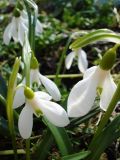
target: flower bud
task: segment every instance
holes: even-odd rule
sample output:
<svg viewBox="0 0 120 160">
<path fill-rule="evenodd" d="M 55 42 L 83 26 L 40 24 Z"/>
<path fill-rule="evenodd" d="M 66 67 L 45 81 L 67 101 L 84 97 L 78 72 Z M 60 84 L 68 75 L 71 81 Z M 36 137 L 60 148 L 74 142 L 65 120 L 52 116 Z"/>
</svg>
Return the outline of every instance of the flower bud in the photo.
<svg viewBox="0 0 120 160">
<path fill-rule="evenodd" d="M 20 17 L 21 13 L 20 15 L 20 10 L 17 8 L 16 7 L 13 13 L 14 17 L 18 17 L 16 18 Z"/>
<path fill-rule="evenodd" d="M 39 66 L 39 64 L 35 56 L 34 55 L 31 59 L 31 64 L 30 68 L 33 69 L 37 69 Z"/>
<path fill-rule="evenodd" d="M 34 95 L 34 93 L 29 87 L 25 87 L 24 92 L 25 97 L 28 99 L 33 99 Z"/>
<path fill-rule="evenodd" d="M 106 70 L 110 70 L 113 66 L 115 62 L 116 56 L 116 51 L 117 47 L 116 46 L 112 48 L 111 48 L 106 52 L 102 58 L 102 60 L 101 60 L 99 65 L 101 69 Z"/>
</svg>

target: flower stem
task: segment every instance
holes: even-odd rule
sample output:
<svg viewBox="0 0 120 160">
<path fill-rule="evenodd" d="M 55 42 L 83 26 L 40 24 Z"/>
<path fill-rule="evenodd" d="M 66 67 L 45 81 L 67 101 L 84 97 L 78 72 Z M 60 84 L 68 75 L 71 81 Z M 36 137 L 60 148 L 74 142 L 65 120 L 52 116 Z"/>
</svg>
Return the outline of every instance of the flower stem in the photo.
<svg viewBox="0 0 120 160">
<path fill-rule="evenodd" d="M 0 155 L 13 155 L 14 154 L 14 150 L 2 150 L 4 151 L 0 151 Z M 22 149 L 17 149 L 17 154 L 25 154 L 25 151 Z"/>
<path fill-rule="evenodd" d="M 117 88 L 111 101 L 106 112 L 103 117 L 99 125 L 96 133 L 93 138 L 91 143 L 90 144 L 89 149 L 91 150 L 94 145 L 94 143 L 97 138 L 102 131 L 105 126 L 107 123 L 115 107 L 117 103 L 120 99 L 120 83 L 119 81 Z"/>
<path fill-rule="evenodd" d="M 74 78 L 78 78 L 83 77 L 83 74 L 60 74 L 59 73 L 58 78 L 62 79 L 65 78 L 69 78 L 73 79 Z M 44 75 L 47 77 L 51 79 L 53 79 L 57 76 L 55 75 Z"/>
<path fill-rule="evenodd" d="M 24 1 L 26 6 L 27 11 L 29 20 L 29 41 L 31 48 L 33 52 L 32 51 L 32 56 L 34 55 L 35 47 L 35 30 L 37 17 L 36 16 L 35 11 L 34 9 L 34 14 L 32 19 L 30 8 L 27 2 Z M 29 63 L 27 65 L 25 75 L 26 73 L 26 86 L 29 87 L 30 87 L 30 68 L 31 58 L 30 56 Z M 27 139 L 26 142 L 26 160 L 30 160 L 30 139 Z"/>
<path fill-rule="evenodd" d="M 30 160 L 30 139 L 27 139 L 26 142 L 26 160 Z"/>
</svg>

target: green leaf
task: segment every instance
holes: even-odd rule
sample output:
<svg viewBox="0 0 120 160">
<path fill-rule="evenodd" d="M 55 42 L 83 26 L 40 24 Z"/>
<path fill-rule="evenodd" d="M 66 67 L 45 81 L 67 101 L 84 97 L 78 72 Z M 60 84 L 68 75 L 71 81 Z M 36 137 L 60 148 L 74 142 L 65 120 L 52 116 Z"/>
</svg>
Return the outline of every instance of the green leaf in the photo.
<svg viewBox="0 0 120 160">
<path fill-rule="evenodd" d="M 7 93 L 7 88 L 5 80 L 1 77 L 3 76 L 0 76 L 0 94 L 4 97 L 6 97 Z"/>
<path fill-rule="evenodd" d="M 79 38 L 73 42 L 70 46 L 71 49 L 75 50 L 79 48 L 81 48 L 89 44 L 97 41 L 106 40 L 110 42 L 116 43 L 120 43 L 120 36 L 114 32 L 110 30 L 106 29 L 99 29 L 95 31 L 93 31 L 87 34 L 82 37 Z"/>
<path fill-rule="evenodd" d="M 46 130 L 48 131 L 44 134 L 46 135 L 43 135 L 42 140 L 36 145 L 35 145 L 33 150 L 34 150 L 35 159 L 38 160 L 46 160 L 46 158 L 51 147 L 53 143 L 53 137 L 50 131 L 51 130 Z"/>
<path fill-rule="evenodd" d="M 94 144 L 89 147 L 89 149 L 91 152 L 90 156 L 87 157 L 90 157 L 86 159 L 89 160 L 99 160 L 99 159 L 101 155 L 108 146 L 112 144 L 113 141 L 120 137 L 120 116 L 116 117 L 101 133 L 95 138 L 94 143 Z"/>
<path fill-rule="evenodd" d="M 71 128 L 81 124 L 82 123 L 84 123 L 94 116 L 100 112 L 100 108 L 96 107 L 98 108 L 96 108 L 92 110 L 86 115 L 82 117 L 77 118 L 73 118 L 71 121 L 70 125 L 67 127 Z"/>
<path fill-rule="evenodd" d="M 66 132 L 65 128 L 61 128 L 57 127 L 52 124 L 44 117 L 44 121 L 49 128 L 51 132 L 54 137 L 59 149 L 60 149 L 62 156 L 64 156 L 69 154 L 73 152 L 73 150 L 72 145 L 68 136 Z"/>
<path fill-rule="evenodd" d="M 70 155 L 62 157 L 62 160 L 80 160 L 86 158 L 90 153 L 90 151 L 81 151 L 81 152 Z"/>
<path fill-rule="evenodd" d="M 8 86 L 7 101 L 7 114 L 8 118 L 9 128 L 12 135 L 13 133 L 13 129 L 14 131 L 13 126 L 13 101 L 15 90 L 17 78 L 17 74 L 18 72 L 21 59 L 16 58 L 13 68 L 9 81 Z"/>
</svg>

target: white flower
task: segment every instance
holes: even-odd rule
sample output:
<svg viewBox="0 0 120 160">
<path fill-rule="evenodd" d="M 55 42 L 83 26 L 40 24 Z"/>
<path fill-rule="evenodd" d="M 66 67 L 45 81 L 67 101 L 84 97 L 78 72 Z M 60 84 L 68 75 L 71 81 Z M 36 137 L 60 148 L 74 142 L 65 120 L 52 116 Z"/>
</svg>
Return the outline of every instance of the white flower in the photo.
<svg viewBox="0 0 120 160">
<path fill-rule="evenodd" d="M 11 22 L 8 25 L 5 30 L 3 36 L 3 40 L 6 45 L 8 45 L 11 39 L 12 37 L 15 42 L 20 42 L 21 45 L 23 45 L 24 40 L 25 32 L 28 33 L 28 26 L 26 24 L 26 20 L 21 16 L 17 17 L 13 17 Z"/>
<path fill-rule="evenodd" d="M 88 63 L 86 54 L 84 50 L 80 49 L 76 51 L 73 51 L 67 55 L 65 62 L 66 68 L 69 69 L 70 69 L 71 66 L 74 58 L 76 57 L 74 56 L 78 56 L 78 67 L 81 72 L 84 73 L 88 66 Z"/>
<path fill-rule="evenodd" d="M 15 95 L 13 104 L 14 108 L 16 108 L 24 104 L 25 102 L 25 105 L 21 112 L 19 117 L 18 124 L 19 131 L 21 136 L 25 139 L 29 138 L 31 134 L 33 125 L 33 112 L 38 118 L 41 114 L 43 115 L 53 124 L 56 126 L 61 127 L 63 127 L 69 124 L 69 120 L 66 111 L 58 104 L 49 100 L 51 100 L 51 96 L 44 92 L 38 91 L 39 92 L 34 92 L 29 88 L 26 89 L 30 91 L 28 93 L 26 92 L 28 95 L 27 94 L 26 96 L 25 91 L 23 88 L 19 88 L 16 93 Z M 23 94 L 23 90 L 24 90 L 24 94 Z M 18 93 L 19 91 L 19 95 Z M 25 97 L 24 95 L 25 94 Z"/>
<path fill-rule="evenodd" d="M 96 95 L 96 90 L 98 86 L 102 87 L 102 92 L 100 98 L 100 108 L 106 111 L 107 108 L 111 100 L 116 89 L 116 86 L 113 80 L 109 70 L 107 71 L 102 69 L 98 66 L 93 66 L 95 67 L 92 67 L 87 70 L 86 71 L 84 75 L 84 79 L 78 82 L 72 89 L 68 98 L 68 102 L 67 106 L 68 114 L 70 117 L 78 117 L 83 116 L 89 112 L 93 105 Z"/>
<path fill-rule="evenodd" d="M 5 30 L 3 36 L 3 41 L 7 46 L 12 38 L 14 38 L 12 39 L 16 42 L 21 42 L 19 43 L 23 46 L 25 34 L 26 33 L 28 34 L 29 23 L 28 20 L 28 16 L 26 11 L 22 10 L 19 14 L 21 15 L 17 17 L 13 16 L 12 21 L 8 25 Z M 41 33 L 42 33 L 43 30 L 42 25 L 39 21 L 38 19 L 36 23 L 35 33 L 37 36 Z M 32 18 L 33 20 L 33 15 Z"/>
<path fill-rule="evenodd" d="M 55 83 L 46 77 L 41 74 L 40 74 L 38 69 L 31 69 L 30 74 L 30 82 L 31 84 L 35 82 L 37 82 L 40 86 L 40 84 L 44 84 L 43 85 L 46 89 L 48 92 L 52 97 L 55 101 L 60 101 L 61 97 L 61 96 L 60 92 Z"/>
</svg>

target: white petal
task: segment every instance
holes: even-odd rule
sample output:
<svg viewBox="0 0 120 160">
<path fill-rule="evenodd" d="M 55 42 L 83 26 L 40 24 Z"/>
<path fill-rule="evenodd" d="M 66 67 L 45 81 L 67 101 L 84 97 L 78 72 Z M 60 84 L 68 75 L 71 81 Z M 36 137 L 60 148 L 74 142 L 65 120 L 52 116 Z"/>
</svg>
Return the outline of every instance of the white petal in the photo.
<svg viewBox="0 0 120 160">
<path fill-rule="evenodd" d="M 41 83 L 39 77 L 39 73 L 38 69 L 31 69 L 30 72 L 30 82 L 31 84 L 35 82 L 39 84 L 37 85 L 41 85 Z"/>
<path fill-rule="evenodd" d="M 83 79 L 90 77 L 88 76 L 90 76 L 96 71 L 97 67 L 98 66 L 94 66 L 89 68 L 84 72 Z"/>
<path fill-rule="evenodd" d="M 58 104 L 54 102 L 48 101 L 43 100 L 38 98 L 37 95 L 33 98 L 35 99 L 31 101 L 31 106 L 36 106 L 40 108 L 40 109 L 48 120 L 55 125 L 59 127 L 63 127 L 67 125 L 68 125 L 69 121 L 66 111 Z"/>
<path fill-rule="evenodd" d="M 12 21 L 11 24 L 12 22 L 12 27 L 11 34 L 15 42 L 18 42 L 18 30 L 19 18 L 17 18 L 13 17 Z"/>
<path fill-rule="evenodd" d="M 21 87 L 17 89 L 15 94 L 13 104 L 13 108 L 17 108 L 25 103 L 24 89 L 25 88 Z"/>
<path fill-rule="evenodd" d="M 18 24 L 18 39 L 21 45 L 23 46 L 24 40 L 25 40 L 25 32 L 26 32 L 26 35 L 28 33 L 28 28 L 24 25 L 24 23 L 23 23 L 24 22 L 24 19 L 21 18 L 19 24 Z M 22 21 L 23 21 L 23 22 Z"/>
<path fill-rule="evenodd" d="M 42 25 L 39 20 L 37 20 L 36 25 L 36 31 L 35 29 L 36 35 L 38 35 L 43 32 L 43 28 Z"/>
<path fill-rule="evenodd" d="M 11 39 L 11 23 L 9 24 L 8 25 L 5 30 L 3 36 L 3 40 L 6 45 L 8 45 Z"/>
<path fill-rule="evenodd" d="M 103 87 L 103 89 L 100 99 L 100 108 L 101 108 L 105 111 L 106 111 L 109 104 L 114 94 L 117 87 L 116 86 L 116 85 L 113 80 L 109 72 L 108 75 L 106 77 L 102 87 Z"/>
<path fill-rule="evenodd" d="M 52 98 L 50 95 L 45 92 L 39 91 L 38 91 L 34 93 L 38 95 L 36 96 L 41 99 L 50 101 Z"/>
<path fill-rule="evenodd" d="M 96 96 L 96 88 L 99 82 L 99 78 L 97 72 L 95 72 L 94 75 L 91 76 L 85 79 L 84 79 L 76 84 L 72 89 L 68 98 L 68 106 L 67 104 L 68 115 L 71 117 L 79 117 L 83 116 L 89 112 L 92 107 L 93 104 Z"/>
<path fill-rule="evenodd" d="M 30 107 L 27 103 L 26 105 L 22 110 L 19 117 L 18 126 L 20 134 L 24 139 L 28 139 L 31 135 L 33 124 L 33 111 L 31 107 L 31 105 Z"/>
<path fill-rule="evenodd" d="M 88 66 L 88 63 L 87 56 L 84 50 L 80 49 L 79 51 L 78 49 L 78 67 L 81 72 L 84 73 Z"/>
<path fill-rule="evenodd" d="M 66 57 L 65 61 L 65 65 L 67 69 L 70 69 L 71 66 L 74 58 L 76 55 L 76 53 L 74 52 L 69 53 Z"/>
<path fill-rule="evenodd" d="M 61 95 L 60 92 L 55 83 L 46 77 L 40 74 L 39 75 L 40 79 L 42 83 L 48 92 L 53 98 L 55 101 L 59 101 L 61 99 Z"/>
<path fill-rule="evenodd" d="M 31 53 L 31 49 L 28 38 L 26 31 L 25 33 L 25 39 L 23 47 L 23 52 L 24 54 L 28 54 Z"/>
</svg>

